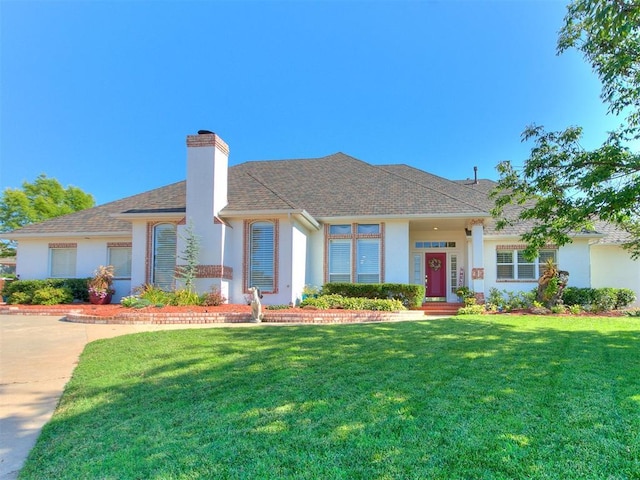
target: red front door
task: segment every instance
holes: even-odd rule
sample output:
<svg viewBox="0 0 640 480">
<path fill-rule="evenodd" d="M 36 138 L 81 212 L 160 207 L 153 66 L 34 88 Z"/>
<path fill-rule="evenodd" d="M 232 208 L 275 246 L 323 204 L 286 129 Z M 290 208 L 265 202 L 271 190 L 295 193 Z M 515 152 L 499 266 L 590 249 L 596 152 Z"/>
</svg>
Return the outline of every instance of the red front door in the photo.
<svg viewBox="0 0 640 480">
<path fill-rule="evenodd" d="M 446 300 L 446 253 L 426 253 L 425 258 L 425 267 L 426 297 L 433 300 L 437 299 Z"/>
</svg>

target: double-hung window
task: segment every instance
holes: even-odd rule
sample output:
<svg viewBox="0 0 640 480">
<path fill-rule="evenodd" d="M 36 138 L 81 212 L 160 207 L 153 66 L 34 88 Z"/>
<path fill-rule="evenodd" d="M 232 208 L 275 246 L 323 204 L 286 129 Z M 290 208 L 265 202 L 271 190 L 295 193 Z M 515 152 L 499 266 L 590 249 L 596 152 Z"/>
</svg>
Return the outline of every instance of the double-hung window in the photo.
<svg viewBox="0 0 640 480">
<path fill-rule="evenodd" d="M 499 247 L 496 252 L 497 280 L 509 280 L 532 281 L 536 280 L 544 271 L 546 262 L 550 259 L 555 263 L 557 261 L 556 257 L 557 251 L 554 249 L 547 249 L 539 251 L 539 257 L 532 261 L 525 258 L 523 249 L 512 249 L 514 248 L 504 249 Z"/>
<path fill-rule="evenodd" d="M 77 248 L 75 244 L 65 244 L 61 245 L 50 245 L 49 254 L 50 252 L 50 271 L 49 273 L 51 278 L 72 278 L 76 276 L 76 266 Z"/>
<path fill-rule="evenodd" d="M 351 239 L 331 239 L 329 242 L 329 282 L 351 282 Z"/>
<path fill-rule="evenodd" d="M 154 226 L 153 259 L 152 283 L 160 289 L 169 290 L 173 288 L 176 262 L 176 225 L 165 223 Z"/>
<path fill-rule="evenodd" d="M 131 246 L 113 245 L 108 245 L 108 264 L 114 266 L 114 278 L 123 278 L 123 279 L 131 277 L 131 260 L 132 250 Z"/>
<path fill-rule="evenodd" d="M 276 256 L 276 222 L 270 221 L 258 221 L 250 224 L 248 233 L 249 237 L 248 246 L 248 266 L 247 287 L 258 287 L 261 291 L 273 293 L 277 292 L 276 285 Z"/>
<path fill-rule="evenodd" d="M 336 224 L 328 226 L 327 233 L 327 251 L 328 255 L 327 276 L 328 282 L 378 283 L 382 281 L 382 248 L 383 228 L 382 224 Z"/>
</svg>

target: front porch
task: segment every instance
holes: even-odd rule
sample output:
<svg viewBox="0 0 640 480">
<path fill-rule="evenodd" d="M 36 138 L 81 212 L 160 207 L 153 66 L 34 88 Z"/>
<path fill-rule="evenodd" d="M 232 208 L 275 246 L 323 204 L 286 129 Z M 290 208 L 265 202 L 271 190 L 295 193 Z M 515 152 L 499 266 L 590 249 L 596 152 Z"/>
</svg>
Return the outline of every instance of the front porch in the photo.
<svg viewBox="0 0 640 480">
<path fill-rule="evenodd" d="M 466 287 L 479 292 L 484 292 L 483 226 L 484 220 L 465 218 L 437 218 L 411 221 L 409 225 L 410 283 L 425 285 L 425 308 L 446 314 L 455 313 L 461 305 L 457 292 L 460 287 Z"/>
</svg>

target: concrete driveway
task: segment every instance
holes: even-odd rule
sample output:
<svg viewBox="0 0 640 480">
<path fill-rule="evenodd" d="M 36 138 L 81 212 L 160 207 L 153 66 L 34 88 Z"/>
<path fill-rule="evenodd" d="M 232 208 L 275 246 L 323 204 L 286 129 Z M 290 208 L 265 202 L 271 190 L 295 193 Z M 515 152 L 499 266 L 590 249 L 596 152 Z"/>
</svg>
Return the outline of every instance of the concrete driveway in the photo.
<svg viewBox="0 0 640 480">
<path fill-rule="evenodd" d="M 93 340 L 146 331 L 192 328 L 211 328 L 217 326 L 232 326 L 228 324 L 170 325 L 102 325 L 78 324 L 61 321 L 61 317 L 14 315 L 0 315 L 0 480 L 11 480 L 16 478 L 29 452 L 34 445 L 43 426 L 51 417 L 65 385 L 70 378 L 85 345 Z M 256 324 L 233 324 L 239 326 L 249 327 Z"/>
</svg>

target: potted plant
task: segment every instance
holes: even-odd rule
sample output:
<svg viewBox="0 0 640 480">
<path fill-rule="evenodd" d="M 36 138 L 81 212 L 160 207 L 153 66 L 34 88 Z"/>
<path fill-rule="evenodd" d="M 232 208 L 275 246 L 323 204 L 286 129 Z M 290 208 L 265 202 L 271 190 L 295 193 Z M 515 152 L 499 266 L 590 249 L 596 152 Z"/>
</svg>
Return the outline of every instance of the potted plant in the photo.
<svg viewBox="0 0 640 480">
<path fill-rule="evenodd" d="M 88 281 L 88 290 L 90 303 L 95 304 L 109 304 L 115 291 L 112 287 L 114 275 L 114 266 L 104 266 L 100 265 L 94 272 L 94 277 Z"/>
<path fill-rule="evenodd" d="M 465 302 L 466 304 L 466 300 L 470 298 L 474 298 L 475 300 L 475 292 L 470 289 L 469 287 L 464 286 L 460 287 L 456 290 L 456 295 L 459 297 L 460 301 Z"/>
</svg>

